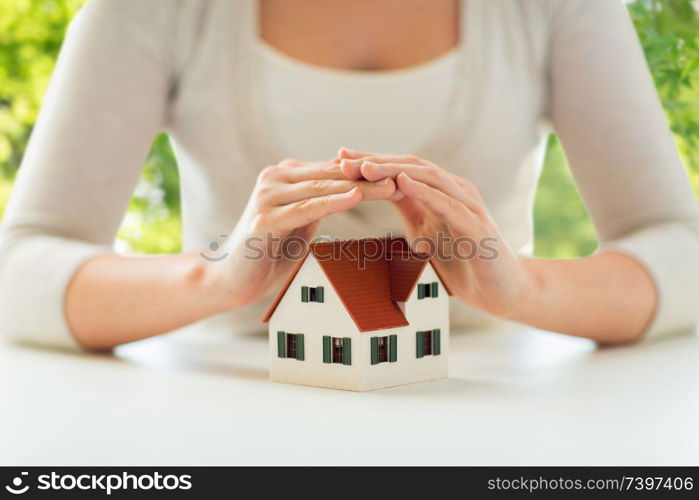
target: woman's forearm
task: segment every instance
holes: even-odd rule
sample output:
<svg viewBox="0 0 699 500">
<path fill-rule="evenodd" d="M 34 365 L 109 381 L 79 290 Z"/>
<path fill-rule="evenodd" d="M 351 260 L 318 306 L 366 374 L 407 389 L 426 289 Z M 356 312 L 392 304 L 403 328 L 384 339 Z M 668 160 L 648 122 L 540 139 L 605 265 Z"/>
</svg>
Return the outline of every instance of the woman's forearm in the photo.
<svg viewBox="0 0 699 500">
<path fill-rule="evenodd" d="M 404 197 L 393 202 L 406 223 L 406 232 L 411 239 L 430 238 L 436 242 L 445 233 L 453 241 L 489 241 L 488 251 L 497 251 L 498 258 L 447 258 L 434 261 L 454 296 L 471 306 L 494 315 L 548 330 L 584 337 L 604 343 L 630 342 L 641 337 L 653 318 L 658 300 L 655 284 L 646 269 L 632 257 L 626 254 L 607 251 L 588 258 L 572 260 L 546 260 L 521 257 L 512 250 L 501 233 L 476 186 L 469 180 L 455 175 L 433 163 L 417 157 L 365 152 L 341 148 L 336 161 L 348 178 L 361 178 L 373 181 L 389 177 L 395 179 L 397 190 Z M 458 243 L 453 249 L 462 254 L 464 250 Z M 472 251 L 472 245 L 468 244 L 465 251 Z"/>
<path fill-rule="evenodd" d="M 70 328 L 76 339 L 84 348 L 96 350 L 105 350 L 124 343 L 142 339 L 178 328 L 225 310 L 227 305 L 225 295 L 220 292 L 210 264 L 195 252 L 177 255 L 150 257 L 128 257 L 110 254 L 96 257 L 88 261 L 77 271 L 68 288 L 65 301 L 65 311 Z"/>
<path fill-rule="evenodd" d="M 77 271 L 68 288 L 65 303 L 66 316 L 72 333 L 82 346 L 89 349 L 105 349 L 173 330 L 209 316 L 250 304 L 269 294 L 291 270 L 294 261 L 276 259 L 272 245 L 289 237 L 310 239 L 319 221 L 323 218 L 352 208 L 362 201 L 387 199 L 395 193 L 395 184 L 389 179 L 378 182 L 348 180 L 336 165 L 328 162 L 306 162 L 298 160 L 284 160 L 278 164 L 263 169 L 238 224 L 226 242 L 225 259 L 209 262 L 197 253 L 152 257 L 125 257 L 111 254 L 97 257 L 87 262 Z M 265 249 L 259 257 L 248 260 L 247 243 L 256 241 Z"/>
<path fill-rule="evenodd" d="M 551 260 L 524 258 L 523 263 L 529 277 L 524 292 L 517 302 L 510 319 L 544 329 L 588 338 L 603 343 L 620 343 L 638 340 L 652 319 L 657 301 L 657 293 L 651 277 L 642 265 L 628 255 L 612 252 L 602 252 L 591 257 L 571 260 Z"/>
<path fill-rule="evenodd" d="M 87 349 L 102 350 L 169 331 L 231 308 L 231 302 L 209 264 L 196 253 L 154 257 L 126 257 L 115 255 L 103 255 L 90 260 L 78 270 L 67 290 L 65 308 L 68 322 L 77 341 Z M 528 284 L 509 318 L 535 327 L 584 337 L 604 343 L 628 342 L 637 339 L 651 321 L 657 302 L 656 291 L 650 276 L 638 262 L 623 253 L 605 252 L 588 258 L 569 260 L 551 260 L 524 258 L 523 263 L 528 272 Z"/>
</svg>

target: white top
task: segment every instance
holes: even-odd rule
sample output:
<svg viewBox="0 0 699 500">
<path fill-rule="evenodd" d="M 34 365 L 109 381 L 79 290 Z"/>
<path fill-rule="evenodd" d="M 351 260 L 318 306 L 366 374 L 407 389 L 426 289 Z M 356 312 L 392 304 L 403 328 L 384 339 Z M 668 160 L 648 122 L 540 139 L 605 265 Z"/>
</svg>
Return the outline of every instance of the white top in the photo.
<svg viewBox="0 0 699 500">
<path fill-rule="evenodd" d="M 318 75 L 317 99 L 294 109 L 284 102 L 284 92 L 299 95 L 299 89 L 273 84 L 277 70 L 255 50 L 257 20 L 254 0 L 100 0 L 89 3 L 72 23 L 13 192 L 0 235 L 0 315 L 4 335 L 55 346 L 74 344 L 64 317 L 63 299 L 68 282 L 79 265 L 92 255 L 109 250 L 155 133 L 169 131 L 181 171 L 184 249 L 201 249 L 234 227 L 261 168 L 301 150 L 308 160 L 329 158 L 340 145 L 391 152 L 402 139 L 375 123 L 370 144 L 363 119 L 334 136 L 319 133 L 329 124 L 306 121 L 294 134 L 305 132 L 307 138 L 293 138 L 283 116 L 321 116 L 318 103 L 334 102 L 338 89 L 351 89 L 363 79 L 336 71 L 336 76 Z M 647 334 L 652 336 L 691 327 L 699 320 L 699 217 L 695 199 L 678 155 L 634 31 L 621 0 L 469 0 L 464 2 L 456 72 L 445 113 L 420 111 L 420 119 L 442 115 L 431 132 L 427 126 L 402 147 L 475 182 L 509 244 L 520 252 L 532 249 L 532 205 L 548 132 L 554 129 L 563 142 L 572 170 L 604 246 L 633 254 L 651 271 L 660 292 L 659 308 Z M 339 236 L 382 235 L 386 229 L 401 233 L 401 221 L 387 203 L 371 203 L 326 219 L 320 231 Z M 266 304 L 258 304 L 220 317 L 232 330 L 262 330 L 259 320 Z M 348 95 L 346 107 L 379 108 L 393 104 L 355 93 Z M 463 324 L 472 311 L 452 300 L 452 323 Z M 414 124 L 404 120 L 401 131 L 406 139 Z"/>
<path fill-rule="evenodd" d="M 320 67 L 298 61 L 259 41 L 255 45 L 261 58 L 262 92 L 270 134 L 280 150 L 287 156 L 295 158 L 332 158 L 341 145 L 361 144 L 364 150 L 409 153 L 417 148 L 423 148 L 438 133 L 440 124 L 446 115 L 457 77 L 458 65 L 458 53 L 455 49 L 435 60 L 404 70 L 378 71 L 347 71 Z"/>
</svg>

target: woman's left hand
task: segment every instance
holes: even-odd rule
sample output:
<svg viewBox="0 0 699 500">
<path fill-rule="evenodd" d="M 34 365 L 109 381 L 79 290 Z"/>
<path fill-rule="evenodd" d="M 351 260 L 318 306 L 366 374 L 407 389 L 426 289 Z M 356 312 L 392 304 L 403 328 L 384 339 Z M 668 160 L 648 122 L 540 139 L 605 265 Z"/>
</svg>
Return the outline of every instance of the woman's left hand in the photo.
<svg viewBox="0 0 699 500">
<path fill-rule="evenodd" d="M 336 160 L 347 177 L 354 180 L 363 178 L 371 182 L 391 177 L 397 184 L 396 194 L 391 198 L 405 222 L 407 235 L 417 252 L 431 252 L 441 247 L 433 261 L 454 295 L 470 305 L 502 317 L 511 317 L 519 301 L 530 287 L 532 279 L 519 256 L 512 251 L 502 237 L 476 187 L 468 180 L 455 175 L 430 162 L 411 155 L 375 154 L 341 148 Z"/>
</svg>

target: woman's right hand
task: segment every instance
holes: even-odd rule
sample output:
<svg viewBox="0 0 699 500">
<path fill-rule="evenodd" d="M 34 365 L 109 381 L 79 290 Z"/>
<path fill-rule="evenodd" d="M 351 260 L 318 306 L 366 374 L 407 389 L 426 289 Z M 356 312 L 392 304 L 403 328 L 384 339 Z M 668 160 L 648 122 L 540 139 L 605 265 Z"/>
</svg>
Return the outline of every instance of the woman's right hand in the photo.
<svg viewBox="0 0 699 500">
<path fill-rule="evenodd" d="M 351 209 L 362 201 L 389 199 L 397 189 L 392 178 L 375 182 L 348 179 L 334 162 L 309 162 L 289 158 L 276 165 L 269 166 L 262 170 L 241 218 L 221 250 L 227 257 L 217 262 L 211 262 L 206 266 L 213 273 L 215 286 L 220 293 L 224 309 L 228 310 L 250 304 L 271 293 L 291 271 L 295 262 L 280 255 L 280 250 L 289 238 L 302 239 L 305 245 L 310 241 L 320 220 L 330 215 Z"/>
</svg>

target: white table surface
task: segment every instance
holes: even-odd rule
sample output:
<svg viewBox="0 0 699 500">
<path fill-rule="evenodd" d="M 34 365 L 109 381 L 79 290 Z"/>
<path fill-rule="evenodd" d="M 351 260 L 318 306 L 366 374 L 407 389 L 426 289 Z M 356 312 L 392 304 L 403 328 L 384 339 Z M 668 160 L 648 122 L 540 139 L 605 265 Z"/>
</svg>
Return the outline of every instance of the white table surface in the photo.
<svg viewBox="0 0 699 500">
<path fill-rule="evenodd" d="M 332 464 L 586 464 L 590 465 L 699 464 L 699 337 L 692 335 L 625 348 L 596 349 L 591 342 L 517 327 L 495 331 L 453 332 L 449 379 L 364 393 L 356 393 L 273 383 L 267 380 L 267 339 L 209 332 L 178 334 L 121 347 L 114 356 L 73 354 L 0 344 L 0 464 L 55 465 Z"/>
</svg>

